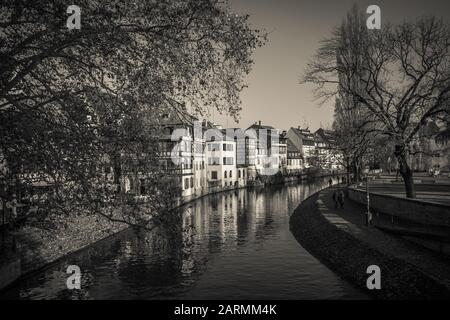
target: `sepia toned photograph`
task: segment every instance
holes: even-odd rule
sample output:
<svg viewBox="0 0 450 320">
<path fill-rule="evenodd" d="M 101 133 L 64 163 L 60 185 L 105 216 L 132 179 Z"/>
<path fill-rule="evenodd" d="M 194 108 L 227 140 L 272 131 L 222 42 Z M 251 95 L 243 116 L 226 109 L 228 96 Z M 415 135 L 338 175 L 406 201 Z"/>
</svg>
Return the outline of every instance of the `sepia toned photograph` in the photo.
<svg viewBox="0 0 450 320">
<path fill-rule="evenodd" d="M 17 300 L 139 300 L 168 302 L 157 306 L 174 319 L 284 317 L 288 301 L 340 300 L 450 300 L 450 2 L 446 0 L 339 1 L 331 0 L 0 0 L 0 307 Z"/>
</svg>

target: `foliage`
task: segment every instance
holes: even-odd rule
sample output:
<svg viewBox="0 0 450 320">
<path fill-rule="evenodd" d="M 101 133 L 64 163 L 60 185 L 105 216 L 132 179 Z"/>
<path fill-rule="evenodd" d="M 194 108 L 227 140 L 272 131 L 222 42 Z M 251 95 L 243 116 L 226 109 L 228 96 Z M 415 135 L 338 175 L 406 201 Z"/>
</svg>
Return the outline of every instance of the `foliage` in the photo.
<svg viewBox="0 0 450 320">
<path fill-rule="evenodd" d="M 349 125 L 353 130 L 367 136 L 369 140 L 374 136 L 384 136 L 395 147 L 392 151 L 398 162 L 400 172 L 404 178 L 407 197 L 415 197 L 412 173 L 407 161 L 411 143 L 417 136 L 420 129 L 437 117 L 447 115 L 450 98 L 450 27 L 448 23 L 434 17 L 423 17 L 415 21 L 408 21 L 395 26 L 387 24 L 380 30 L 367 30 L 359 18 L 358 9 L 353 9 L 352 19 L 347 18 L 345 26 L 335 31 L 333 37 L 323 42 L 314 59 L 308 66 L 303 81 L 315 84 L 317 97 L 326 100 L 332 97 L 345 96 L 346 100 L 342 101 L 351 112 L 348 119 L 356 123 Z M 354 148 L 351 142 L 350 149 Z"/>
<path fill-rule="evenodd" d="M 48 210 L 54 209 L 85 210 L 104 213 L 104 207 L 124 209 L 123 195 L 112 191 L 103 174 L 104 166 L 112 166 L 120 178 L 122 167 L 148 179 L 153 187 L 149 211 L 160 210 L 172 203 L 175 192 L 163 177 L 165 173 L 157 166 L 158 146 L 154 134 L 160 123 L 161 116 L 170 109 L 186 116 L 188 106 L 193 113 L 204 114 L 210 107 L 238 117 L 240 109 L 239 93 L 244 87 L 244 76 L 250 71 L 252 50 L 263 43 L 265 37 L 248 25 L 248 16 L 233 15 L 225 3 L 211 0 L 127 1 L 80 0 L 76 3 L 81 9 L 81 30 L 66 29 L 67 1 L 43 1 L 7 0 L 1 3 L 0 16 L 0 155 L 7 169 L 4 177 L 6 189 L 2 196 L 7 198 L 21 186 L 29 186 L 42 180 L 52 185 L 52 192 L 45 194 L 39 205 L 47 205 Z M 137 222 L 133 215 L 131 221 L 123 211 L 118 219 L 131 223 Z"/>
</svg>

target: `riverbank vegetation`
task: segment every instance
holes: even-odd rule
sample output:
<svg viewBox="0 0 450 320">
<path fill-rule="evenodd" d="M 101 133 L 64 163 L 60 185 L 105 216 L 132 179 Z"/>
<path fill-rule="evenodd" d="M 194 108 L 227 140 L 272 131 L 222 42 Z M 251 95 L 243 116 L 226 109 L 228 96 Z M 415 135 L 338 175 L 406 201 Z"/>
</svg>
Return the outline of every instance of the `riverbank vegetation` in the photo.
<svg viewBox="0 0 450 320">
<path fill-rule="evenodd" d="M 146 226 L 158 215 L 171 210 L 177 189 L 168 179 L 159 162 L 161 151 L 157 133 L 165 114 L 171 111 L 187 118 L 187 110 L 202 115 L 213 109 L 238 117 L 240 109 L 239 93 L 245 87 L 244 76 L 251 71 L 253 50 L 265 42 L 265 35 L 248 24 L 248 16 L 234 14 L 226 3 L 214 0 L 138 1 L 77 1 L 81 10 L 81 29 L 66 29 L 67 5 L 66 1 L 3 1 L 0 8 L 0 130 L 1 198 L 3 203 L 14 201 L 27 204 L 44 214 L 42 222 L 61 214 L 71 215 L 96 213 L 113 221 Z M 150 187 L 145 205 L 134 206 L 118 187 L 124 174 L 144 177 Z M 114 181 L 107 180 L 111 167 L 113 171 Z"/>
</svg>

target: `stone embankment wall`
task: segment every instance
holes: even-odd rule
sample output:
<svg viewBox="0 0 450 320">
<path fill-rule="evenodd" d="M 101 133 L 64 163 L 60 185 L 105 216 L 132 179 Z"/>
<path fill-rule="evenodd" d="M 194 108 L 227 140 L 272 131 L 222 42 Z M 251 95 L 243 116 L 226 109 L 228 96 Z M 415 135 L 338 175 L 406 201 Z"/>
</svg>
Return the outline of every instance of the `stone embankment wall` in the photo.
<svg viewBox="0 0 450 320">
<path fill-rule="evenodd" d="M 450 227 L 450 206 L 437 203 L 426 202 L 415 199 L 402 198 L 383 194 L 370 193 L 370 206 L 377 212 L 424 224 L 429 225 Z M 351 200 L 364 205 L 367 203 L 367 196 L 364 191 L 353 188 L 348 188 L 348 195 Z"/>
<path fill-rule="evenodd" d="M 300 244 L 323 263 L 343 278 L 370 296 L 379 299 L 450 299 L 450 294 L 445 286 L 437 282 L 419 269 L 404 261 L 376 249 L 371 245 L 360 240 L 355 234 L 362 231 L 347 221 L 336 215 L 326 211 L 322 205 L 323 201 L 318 192 L 301 203 L 290 218 L 290 229 Z M 378 265 L 382 271 L 382 290 L 369 290 L 366 285 L 367 280 L 369 276 L 366 272 L 369 265 Z"/>
</svg>

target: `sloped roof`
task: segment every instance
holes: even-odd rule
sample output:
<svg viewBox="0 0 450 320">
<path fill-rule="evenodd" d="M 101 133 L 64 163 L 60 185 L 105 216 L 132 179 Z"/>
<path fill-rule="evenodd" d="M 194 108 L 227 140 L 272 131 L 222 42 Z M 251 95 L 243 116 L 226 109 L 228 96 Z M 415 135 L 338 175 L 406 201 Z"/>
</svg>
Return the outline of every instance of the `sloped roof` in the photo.
<svg viewBox="0 0 450 320">
<path fill-rule="evenodd" d="M 307 129 L 302 129 L 291 127 L 291 130 L 299 137 L 303 140 L 310 140 L 314 141 L 314 134 L 312 133 Z"/>
<path fill-rule="evenodd" d="M 287 141 L 287 148 L 288 152 L 300 152 L 303 151 L 296 147 L 295 145 L 289 138 Z"/>
<path fill-rule="evenodd" d="M 322 141 L 327 143 L 332 144 L 335 142 L 334 133 L 332 130 L 328 130 L 320 128 L 314 133 L 318 139 Z"/>
<path fill-rule="evenodd" d="M 291 132 L 295 132 L 293 133 L 299 137 L 299 138 L 303 138 L 303 135 L 302 135 L 300 130 L 297 128 L 292 127 L 289 129 L 293 131 Z"/>
<path fill-rule="evenodd" d="M 260 129 L 275 130 L 275 128 L 271 126 L 265 125 L 260 125 L 255 123 L 255 124 L 252 125 L 248 128 L 246 129 L 256 129 L 256 130 Z"/>
<path fill-rule="evenodd" d="M 302 150 L 301 150 L 295 146 L 295 144 L 289 139 L 287 139 L 287 150 L 288 154 L 292 152 L 300 153 L 299 154 L 299 158 L 302 158 L 303 160 L 303 154 Z"/>
</svg>

